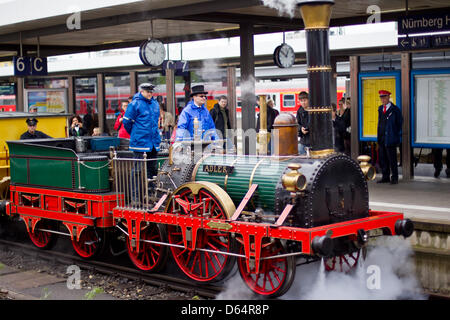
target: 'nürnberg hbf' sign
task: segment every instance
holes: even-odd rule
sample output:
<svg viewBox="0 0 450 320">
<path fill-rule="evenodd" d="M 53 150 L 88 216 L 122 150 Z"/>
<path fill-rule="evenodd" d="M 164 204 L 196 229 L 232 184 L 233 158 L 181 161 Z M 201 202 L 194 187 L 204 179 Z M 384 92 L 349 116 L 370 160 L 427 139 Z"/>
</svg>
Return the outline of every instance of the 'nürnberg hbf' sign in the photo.
<svg viewBox="0 0 450 320">
<path fill-rule="evenodd" d="M 398 34 L 400 35 L 431 32 L 435 32 L 446 31 L 450 30 L 450 14 L 441 13 L 443 14 L 437 14 L 409 15 L 398 19 Z"/>
</svg>

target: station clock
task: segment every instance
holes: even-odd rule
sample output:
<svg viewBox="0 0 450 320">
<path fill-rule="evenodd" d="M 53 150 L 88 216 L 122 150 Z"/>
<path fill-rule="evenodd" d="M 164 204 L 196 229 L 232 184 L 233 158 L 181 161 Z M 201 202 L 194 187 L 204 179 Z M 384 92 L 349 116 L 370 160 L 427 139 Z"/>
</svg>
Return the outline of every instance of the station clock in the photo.
<svg viewBox="0 0 450 320">
<path fill-rule="evenodd" d="M 283 68 L 291 68 L 295 61 L 295 53 L 292 47 L 285 43 L 283 43 L 275 49 L 273 56 L 274 62 L 278 67 Z"/>
<path fill-rule="evenodd" d="M 162 64 L 164 60 L 166 55 L 166 51 L 164 45 L 160 40 L 155 39 L 151 39 L 141 44 L 139 51 L 139 55 L 141 60 L 145 65 L 152 66 L 158 66 Z"/>
</svg>

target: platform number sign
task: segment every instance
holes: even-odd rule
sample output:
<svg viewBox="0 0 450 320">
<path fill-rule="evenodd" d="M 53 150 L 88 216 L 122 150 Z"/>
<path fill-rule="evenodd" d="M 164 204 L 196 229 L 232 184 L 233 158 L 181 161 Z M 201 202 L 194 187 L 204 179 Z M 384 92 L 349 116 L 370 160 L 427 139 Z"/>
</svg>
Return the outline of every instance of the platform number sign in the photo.
<svg viewBox="0 0 450 320">
<path fill-rule="evenodd" d="M 48 75 L 47 62 L 47 58 L 43 57 L 36 57 L 16 56 L 13 58 L 14 70 L 14 75 L 17 76 L 44 75 Z"/>
<path fill-rule="evenodd" d="M 175 71 L 175 75 L 178 76 L 187 76 L 189 73 L 189 61 L 179 60 L 180 61 L 172 60 L 164 60 L 162 64 L 162 71 L 164 76 L 165 74 L 165 70 L 168 69 L 174 69 Z"/>
</svg>

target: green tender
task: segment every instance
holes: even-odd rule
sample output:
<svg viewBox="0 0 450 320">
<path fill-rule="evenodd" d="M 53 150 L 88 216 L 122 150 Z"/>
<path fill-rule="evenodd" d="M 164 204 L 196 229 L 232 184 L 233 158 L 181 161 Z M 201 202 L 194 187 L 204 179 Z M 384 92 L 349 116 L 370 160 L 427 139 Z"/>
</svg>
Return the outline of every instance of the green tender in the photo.
<svg viewBox="0 0 450 320">
<path fill-rule="evenodd" d="M 280 160 L 276 158 L 266 157 L 227 156 L 217 155 L 211 155 L 202 161 L 195 175 L 195 181 L 207 181 L 215 183 L 225 190 L 230 196 L 236 206 L 238 206 L 250 187 L 250 181 L 253 172 L 252 184 L 258 184 L 258 188 L 253 197 L 250 204 L 253 208 L 260 207 L 265 210 L 274 211 L 275 203 L 275 191 L 283 173 L 290 162 L 286 159 Z M 234 166 L 233 172 L 227 178 L 225 173 L 204 172 L 205 166 Z M 212 169 L 215 167 L 209 167 L 205 169 Z"/>
<path fill-rule="evenodd" d="M 87 192 L 92 191 L 110 191 L 108 161 L 105 157 L 91 158 L 94 161 L 87 161 L 87 159 L 78 162 L 78 158 L 75 152 L 69 149 L 63 148 L 51 147 L 43 145 L 19 142 L 8 142 L 8 146 L 10 151 L 11 183 L 41 187 L 49 187 L 61 189 L 79 190 Z"/>
</svg>

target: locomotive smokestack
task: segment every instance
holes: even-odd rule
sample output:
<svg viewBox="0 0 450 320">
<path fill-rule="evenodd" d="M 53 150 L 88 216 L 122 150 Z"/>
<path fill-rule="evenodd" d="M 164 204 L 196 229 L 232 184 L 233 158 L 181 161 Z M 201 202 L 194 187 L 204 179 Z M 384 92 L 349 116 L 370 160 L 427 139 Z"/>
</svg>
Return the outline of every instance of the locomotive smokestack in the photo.
<svg viewBox="0 0 450 320">
<path fill-rule="evenodd" d="M 334 3 L 334 0 L 300 0 L 297 5 L 300 9 L 305 26 L 307 46 L 307 63 L 309 98 L 309 110 L 311 153 L 312 156 L 324 156 L 334 152 L 331 99 L 330 94 L 330 82 L 332 69 L 330 63 L 329 43 L 328 34 L 331 12 L 331 8 Z"/>
</svg>

